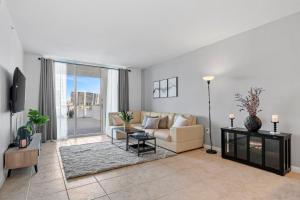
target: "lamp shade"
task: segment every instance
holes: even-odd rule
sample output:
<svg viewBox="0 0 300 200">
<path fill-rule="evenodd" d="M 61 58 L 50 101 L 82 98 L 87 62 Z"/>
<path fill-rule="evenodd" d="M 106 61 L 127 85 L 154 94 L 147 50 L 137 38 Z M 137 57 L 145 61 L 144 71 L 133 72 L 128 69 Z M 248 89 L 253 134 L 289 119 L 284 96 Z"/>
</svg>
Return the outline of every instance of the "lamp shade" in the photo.
<svg viewBox="0 0 300 200">
<path fill-rule="evenodd" d="M 208 81 L 210 81 L 214 79 L 214 76 L 205 76 L 204 75 L 203 80 Z"/>
</svg>

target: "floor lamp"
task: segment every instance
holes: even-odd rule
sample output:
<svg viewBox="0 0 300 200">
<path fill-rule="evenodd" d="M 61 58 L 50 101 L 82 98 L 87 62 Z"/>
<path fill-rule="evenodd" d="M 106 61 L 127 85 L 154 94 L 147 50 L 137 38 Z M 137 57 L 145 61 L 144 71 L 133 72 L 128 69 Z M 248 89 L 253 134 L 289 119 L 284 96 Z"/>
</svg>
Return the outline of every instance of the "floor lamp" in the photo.
<svg viewBox="0 0 300 200">
<path fill-rule="evenodd" d="M 215 154 L 218 152 L 212 149 L 212 144 L 211 129 L 211 107 L 210 103 L 211 105 L 210 94 L 210 83 L 214 78 L 214 76 L 206 76 L 202 78 L 204 79 L 202 80 L 205 80 L 207 82 L 208 86 L 208 96 L 209 112 L 209 128 L 210 144 L 210 149 L 207 149 L 206 152 L 210 154 Z"/>
</svg>

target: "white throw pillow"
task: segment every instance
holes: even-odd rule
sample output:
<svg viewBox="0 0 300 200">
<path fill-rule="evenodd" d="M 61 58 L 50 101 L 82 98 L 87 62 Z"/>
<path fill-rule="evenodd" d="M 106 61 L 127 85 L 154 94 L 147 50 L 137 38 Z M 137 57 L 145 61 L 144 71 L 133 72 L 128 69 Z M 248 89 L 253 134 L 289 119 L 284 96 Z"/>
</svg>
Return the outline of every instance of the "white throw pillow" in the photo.
<svg viewBox="0 0 300 200">
<path fill-rule="evenodd" d="M 172 127 L 179 127 L 188 126 L 189 124 L 188 123 L 188 119 L 185 118 L 181 116 L 178 116 L 175 121 Z"/>
</svg>

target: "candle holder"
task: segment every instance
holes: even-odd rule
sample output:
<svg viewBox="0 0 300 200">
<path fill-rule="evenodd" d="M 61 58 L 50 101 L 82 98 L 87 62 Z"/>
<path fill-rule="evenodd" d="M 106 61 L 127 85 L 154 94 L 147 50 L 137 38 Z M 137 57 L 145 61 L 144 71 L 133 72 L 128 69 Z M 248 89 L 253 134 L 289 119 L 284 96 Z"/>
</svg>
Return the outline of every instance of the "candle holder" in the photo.
<svg viewBox="0 0 300 200">
<path fill-rule="evenodd" d="M 272 131 L 269 133 L 275 134 L 279 134 L 279 132 L 277 130 L 277 123 L 280 123 L 278 122 L 270 122 L 273 123 L 273 131 Z"/>
<path fill-rule="evenodd" d="M 229 128 L 233 129 L 234 127 L 233 123 L 235 118 L 230 118 L 230 127 Z"/>
</svg>

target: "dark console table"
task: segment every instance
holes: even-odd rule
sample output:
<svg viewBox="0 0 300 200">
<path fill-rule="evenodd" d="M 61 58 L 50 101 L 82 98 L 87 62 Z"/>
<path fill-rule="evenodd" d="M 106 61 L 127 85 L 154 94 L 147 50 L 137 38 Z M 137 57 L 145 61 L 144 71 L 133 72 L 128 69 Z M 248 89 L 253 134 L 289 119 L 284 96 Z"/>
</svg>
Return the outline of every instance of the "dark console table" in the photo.
<svg viewBox="0 0 300 200">
<path fill-rule="evenodd" d="M 286 133 L 272 134 L 268 131 L 249 132 L 245 129 L 241 128 L 221 128 L 222 158 L 228 159 L 249 165 L 269 171 L 273 172 L 280 175 L 284 175 L 291 170 L 291 133 Z"/>
</svg>

